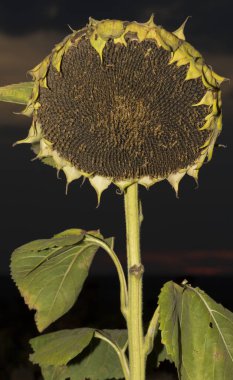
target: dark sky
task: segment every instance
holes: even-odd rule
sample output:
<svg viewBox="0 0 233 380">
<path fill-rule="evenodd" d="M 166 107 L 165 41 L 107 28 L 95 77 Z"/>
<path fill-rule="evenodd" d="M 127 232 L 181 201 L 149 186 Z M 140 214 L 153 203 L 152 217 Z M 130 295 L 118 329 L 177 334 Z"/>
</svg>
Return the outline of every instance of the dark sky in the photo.
<svg viewBox="0 0 233 380">
<path fill-rule="evenodd" d="M 213 66 L 214 70 L 225 77 L 233 77 L 232 16 L 232 6 L 230 1 L 223 0 L 219 2 L 207 1 L 128 1 L 43 1 L 37 2 L 27 1 L 13 2 L 5 1 L 0 3 L 0 85 L 26 80 L 26 71 L 34 66 L 48 54 L 53 45 L 69 33 L 68 26 L 78 29 L 87 23 L 89 16 L 99 19 L 112 18 L 145 22 L 153 12 L 156 22 L 171 31 L 177 29 L 187 16 L 191 16 L 186 29 L 187 40 L 202 52 L 208 63 Z M 36 161 L 29 161 L 33 156 L 28 146 L 11 147 L 14 141 L 26 136 L 30 123 L 29 119 L 12 114 L 20 107 L 1 103 L 0 107 L 1 203 L 0 273 L 7 273 L 10 253 L 16 247 L 30 240 L 52 236 L 56 232 L 73 227 L 88 229 L 100 229 L 104 236 L 116 236 L 116 246 L 122 253 L 124 249 L 124 226 L 123 197 L 117 194 L 114 186 L 104 193 L 100 207 L 96 210 L 96 194 L 87 182 L 80 188 L 80 182 L 76 182 L 71 185 L 67 197 L 65 193 L 65 179 L 56 180 L 56 171 Z M 163 271 L 167 260 L 169 268 L 178 263 L 170 260 L 178 252 L 186 255 L 187 268 L 192 264 L 193 252 L 198 252 L 198 260 L 207 263 L 204 265 L 229 267 L 230 262 L 233 274 L 233 251 L 232 224 L 233 205 L 232 118 L 233 86 L 228 82 L 223 85 L 223 102 L 224 128 L 218 142 L 227 145 L 227 149 L 217 149 L 211 162 L 203 167 L 200 173 L 199 188 L 195 190 L 195 184 L 191 178 L 186 176 L 182 181 L 180 187 L 180 198 L 176 199 L 174 192 L 168 183 L 164 181 L 154 186 L 148 191 L 141 189 L 141 197 L 143 204 L 144 221 L 142 227 L 142 249 L 144 253 L 144 262 L 149 264 L 150 270 L 160 262 L 152 257 L 163 258 Z M 107 261 L 103 261 L 104 268 L 111 264 Z M 211 263 L 211 251 L 214 257 Z M 160 272 L 156 266 L 155 272 Z"/>
</svg>

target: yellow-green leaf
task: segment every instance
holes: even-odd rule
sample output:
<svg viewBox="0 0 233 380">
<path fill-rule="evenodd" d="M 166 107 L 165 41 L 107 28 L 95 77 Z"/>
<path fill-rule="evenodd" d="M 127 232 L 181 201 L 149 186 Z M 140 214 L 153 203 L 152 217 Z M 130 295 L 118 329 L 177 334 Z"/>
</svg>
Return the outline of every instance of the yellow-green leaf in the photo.
<svg viewBox="0 0 233 380">
<path fill-rule="evenodd" d="M 51 366 L 61 366 L 65 365 L 72 359 L 78 355 L 90 342 L 93 337 L 94 333 L 94 329 L 88 328 L 82 328 L 80 329 L 69 329 L 51 333 L 40 336 L 30 340 L 30 343 L 34 351 L 34 353 L 30 355 L 30 359 L 34 364 L 38 364 L 43 367 Z"/>
<path fill-rule="evenodd" d="M 5 87 L 0 87 L 0 101 L 15 103 L 25 105 L 27 104 L 31 97 L 33 87 L 34 83 L 32 82 L 23 82 L 25 83 L 21 83 L 4 86 Z"/>
<path fill-rule="evenodd" d="M 159 297 L 160 313 L 160 325 L 162 338 L 162 342 L 166 347 L 167 352 L 174 362 L 177 368 L 180 380 L 231 380 L 233 372 L 233 313 L 226 309 L 221 305 L 217 303 L 201 290 L 198 288 L 194 288 L 189 285 L 179 286 L 171 281 L 166 283 L 161 292 Z"/>
<path fill-rule="evenodd" d="M 30 309 L 36 309 L 35 319 L 39 331 L 43 330 L 53 322 L 66 313 L 72 307 L 79 295 L 89 271 L 91 263 L 98 248 L 95 243 L 87 240 L 83 230 L 73 229 L 64 232 L 49 239 L 36 240 L 15 250 L 12 256 L 11 267 L 11 274 L 20 292 Z M 97 237 L 102 238 L 99 233 L 95 232 Z"/>
<path fill-rule="evenodd" d="M 86 350 L 85 355 L 81 355 L 77 357 L 77 362 L 73 364 L 67 366 L 66 378 L 70 378 L 70 380 L 81 380 L 86 379 L 97 380 L 116 379 L 120 379 L 124 378 L 123 372 L 121 366 L 119 359 L 116 353 L 112 347 L 106 342 L 101 340 L 93 339 L 89 346 L 88 346 Z M 123 348 L 127 340 L 127 330 L 103 330 L 104 335 L 108 336 L 110 340 L 114 342 L 121 348 Z"/>
<path fill-rule="evenodd" d="M 53 367 L 55 366 L 50 366 L 48 367 L 42 367 L 41 370 L 43 377 L 44 380 L 67 380 L 67 378 L 65 375 L 66 371 L 66 367 L 65 366 Z"/>
<path fill-rule="evenodd" d="M 92 340 L 89 338 L 93 337 L 94 329 L 85 328 L 83 329 L 65 330 L 58 332 L 43 335 L 30 341 L 34 352 L 30 357 L 33 363 L 38 363 L 42 368 L 42 372 L 45 380 L 78 380 L 89 379 L 93 380 L 116 379 L 120 379 L 124 377 L 119 359 L 116 353 L 112 347 L 108 342 L 94 338 Z M 123 348 L 127 341 L 127 330 L 102 330 L 103 335 L 116 344 L 119 348 Z M 63 363 L 67 363 L 65 367 Z"/>
</svg>

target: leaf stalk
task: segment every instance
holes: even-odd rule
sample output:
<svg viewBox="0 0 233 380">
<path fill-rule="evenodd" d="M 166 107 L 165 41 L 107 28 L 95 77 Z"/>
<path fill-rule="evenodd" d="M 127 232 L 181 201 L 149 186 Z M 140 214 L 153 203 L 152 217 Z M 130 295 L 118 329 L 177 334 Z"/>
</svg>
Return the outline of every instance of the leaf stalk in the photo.
<svg viewBox="0 0 233 380">
<path fill-rule="evenodd" d="M 105 242 L 102 240 L 91 235 L 86 235 L 86 237 L 89 241 L 93 242 L 97 245 L 102 248 L 108 253 L 112 260 L 115 265 L 118 274 L 120 286 L 120 296 L 121 312 L 127 322 L 127 313 L 128 297 L 128 293 L 126 281 L 124 272 L 121 264 L 116 254 L 112 248 Z"/>
<path fill-rule="evenodd" d="M 111 345 L 117 354 L 121 364 L 125 379 L 125 380 L 129 380 L 129 371 L 128 360 L 124 352 L 124 349 L 122 349 L 114 342 L 103 334 L 103 332 L 96 330 L 93 336 L 107 342 L 110 346 Z"/>
</svg>

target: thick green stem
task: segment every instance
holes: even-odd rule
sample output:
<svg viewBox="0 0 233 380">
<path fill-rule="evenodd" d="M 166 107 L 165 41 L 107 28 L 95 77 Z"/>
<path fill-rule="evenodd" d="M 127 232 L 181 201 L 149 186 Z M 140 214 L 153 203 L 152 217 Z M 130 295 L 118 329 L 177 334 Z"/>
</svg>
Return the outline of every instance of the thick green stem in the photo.
<svg viewBox="0 0 233 380">
<path fill-rule="evenodd" d="M 127 249 L 128 271 L 128 298 L 127 327 L 128 328 L 129 354 L 130 380 L 145 380 L 145 357 L 143 332 L 142 313 L 142 287 L 143 267 L 141 263 L 140 250 L 140 220 L 138 194 L 138 186 L 136 183 L 129 186 L 125 191 L 125 207 L 126 227 Z"/>
</svg>

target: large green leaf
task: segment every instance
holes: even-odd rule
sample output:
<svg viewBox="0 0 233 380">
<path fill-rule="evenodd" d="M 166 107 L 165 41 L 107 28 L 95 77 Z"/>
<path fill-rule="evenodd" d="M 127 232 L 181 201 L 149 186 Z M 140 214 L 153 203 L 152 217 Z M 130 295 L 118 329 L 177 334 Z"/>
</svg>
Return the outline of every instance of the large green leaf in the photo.
<svg viewBox="0 0 233 380">
<path fill-rule="evenodd" d="M 43 335 L 30 340 L 30 343 L 34 351 L 34 353 L 30 355 L 30 359 L 34 364 L 38 364 L 43 367 L 54 366 L 61 366 L 65 365 L 72 359 L 80 353 L 90 342 L 93 337 L 94 330 L 90 328 L 81 328 L 83 329 L 64 330 Z"/>
<path fill-rule="evenodd" d="M 65 376 L 66 368 L 65 366 L 61 366 L 57 367 L 50 366 L 48 367 L 42 367 L 41 369 L 43 377 L 46 380 L 65 380 L 68 378 Z"/>
<path fill-rule="evenodd" d="M 39 239 L 25 244 L 21 246 L 14 251 L 17 255 L 35 251 L 39 252 L 40 251 L 46 250 L 50 248 L 66 247 L 71 246 L 83 240 L 85 233 L 83 230 L 75 229 L 77 230 L 69 230 L 62 232 L 65 234 L 58 234 L 53 237 L 49 239 Z"/>
<path fill-rule="evenodd" d="M 179 312 L 181 308 L 181 300 L 183 288 L 176 284 L 171 281 L 166 283 L 162 289 L 159 297 L 160 313 L 160 319 L 159 317 L 161 331 L 162 341 L 166 348 L 167 353 L 175 363 L 177 368 L 179 367 L 181 351 L 179 345 L 181 344 L 180 339 L 180 331 L 179 316 Z"/>
<path fill-rule="evenodd" d="M 149 360 L 151 364 L 151 366 L 155 367 L 159 367 L 161 363 L 162 362 L 166 360 L 170 361 L 172 364 L 172 360 L 171 358 L 168 354 L 166 348 L 166 347 L 161 341 L 161 331 L 159 330 L 157 335 L 156 336 L 152 353 L 150 355 Z"/>
<path fill-rule="evenodd" d="M 102 340 L 97 339 L 93 339 L 88 346 L 90 337 L 93 336 L 94 329 L 86 329 L 64 330 L 59 332 L 47 334 L 31 340 L 30 342 L 33 348 L 34 352 L 30 357 L 33 363 L 38 363 L 42 368 L 42 372 L 45 380 L 64 380 L 68 379 L 75 380 L 81 380 L 85 379 L 98 380 L 109 379 L 113 378 L 118 379 L 123 378 L 123 374 L 118 356 L 110 344 Z M 127 340 L 127 330 L 103 330 L 102 334 L 117 345 L 122 348 L 125 344 Z M 65 368 L 63 364 L 72 359 L 73 359 Z"/>
<path fill-rule="evenodd" d="M 163 288 L 159 297 L 160 311 L 160 326 L 162 334 L 162 341 L 166 347 L 168 353 L 175 363 L 178 370 L 179 378 L 183 380 L 231 380 L 233 372 L 233 313 L 226 309 L 221 305 L 217 303 L 201 290 L 198 288 L 194 288 L 187 284 L 182 287 L 172 282 L 167 282 Z"/>
<path fill-rule="evenodd" d="M 32 82 L 23 82 L 25 83 L 21 83 L 9 85 L 2 87 L 0 87 L 0 101 L 2 101 L 20 104 L 26 105 L 31 97 L 33 87 L 34 83 Z"/>
<path fill-rule="evenodd" d="M 11 268 L 11 274 L 19 290 L 29 307 L 36 310 L 35 320 L 39 331 L 43 330 L 53 322 L 66 313 L 74 304 L 81 290 L 87 275 L 94 256 L 98 248 L 93 242 L 88 241 L 83 230 L 74 229 L 63 232 L 50 239 L 37 240 L 16 249 L 12 255 Z M 90 232 L 99 238 L 102 236 L 97 232 Z"/>
<path fill-rule="evenodd" d="M 116 379 L 120 379 L 124 377 L 118 356 L 114 350 L 107 342 L 103 341 L 99 341 L 93 340 L 89 346 L 88 346 L 84 356 L 78 359 L 77 363 L 69 365 L 67 368 L 66 376 L 72 380 L 78 380 L 89 379 L 93 380 Z M 103 333 L 107 335 L 110 339 L 118 344 L 122 348 L 125 344 L 127 340 L 127 330 L 103 330 Z"/>
</svg>

